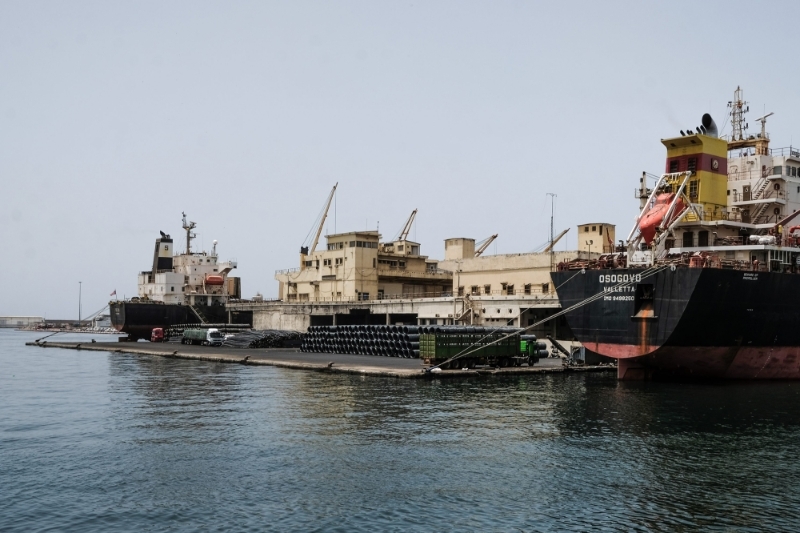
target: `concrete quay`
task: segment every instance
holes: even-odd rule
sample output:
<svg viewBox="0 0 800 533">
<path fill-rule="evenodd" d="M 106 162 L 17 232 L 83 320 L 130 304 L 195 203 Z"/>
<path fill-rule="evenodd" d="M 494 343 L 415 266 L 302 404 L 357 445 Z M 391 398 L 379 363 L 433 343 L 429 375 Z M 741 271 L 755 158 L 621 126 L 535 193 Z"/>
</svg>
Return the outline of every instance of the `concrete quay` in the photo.
<svg viewBox="0 0 800 533">
<path fill-rule="evenodd" d="M 52 342 L 43 341 L 25 343 L 29 346 L 135 354 L 248 365 L 263 365 L 295 369 L 399 378 L 440 378 L 512 375 L 599 371 L 616 372 L 616 367 L 598 366 L 563 367 L 560 359 L 543 359 L 533 367 L 483 368 L 468 370 L 447 370 L 439 372 L 425 372 L 426 367 L 420 359 L 410 359 L 362 355 L 300 352 L 299 350 L 281 348 L 261 349 L 246 349 L 223 347 L 212 347 L 163 343 L 75 342 Z"/>
</svg>

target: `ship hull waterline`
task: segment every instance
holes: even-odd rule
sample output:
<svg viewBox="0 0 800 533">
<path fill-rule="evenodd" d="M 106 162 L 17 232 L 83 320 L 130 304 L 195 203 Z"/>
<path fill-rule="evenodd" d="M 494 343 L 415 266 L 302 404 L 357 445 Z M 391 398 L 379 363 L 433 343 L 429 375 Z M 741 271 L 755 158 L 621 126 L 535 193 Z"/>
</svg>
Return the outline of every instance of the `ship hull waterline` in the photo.
<svg viewBox="0 0 800 533">
<path fill-rule="evenodd" d="M 153 328 L 162 327 L 169 327 L 180 324 L 199 323 L 203 322 L 189 306 L 183 305 L 143 302 L 115 301 L 109 303 L 111 322 L 113 327 L 121 332 L 127 333 L 130 340 L 139 339 L 149 339 Z M 208 306 L 203 309 L 205 315 L 212 315 L 216 323 L 227 322 L 225 306 Z"/>
<path fill-rule="evenodd" d="M 566 319 L 575 336 L 588 350 L 618 360 L 618 378 L 623 379 L 800 379 L 800 294 L 800 274 L 680 267 L 663 269 L 652 275 L 645 270 L 594 270 L 553 272 L 552 276 L 562 307 L 566 309 L 600 293 L 604 294 L 598 300 L 566 313 Z"/>
</svg>

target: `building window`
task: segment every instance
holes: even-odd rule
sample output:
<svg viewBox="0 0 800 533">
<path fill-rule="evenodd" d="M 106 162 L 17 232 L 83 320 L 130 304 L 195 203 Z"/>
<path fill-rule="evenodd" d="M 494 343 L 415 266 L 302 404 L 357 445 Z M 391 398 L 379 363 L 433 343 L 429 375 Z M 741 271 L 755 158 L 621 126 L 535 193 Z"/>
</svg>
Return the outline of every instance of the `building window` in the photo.
<svg viewBox="0 0 800 533">
<path fill-rule="evenodd" d="M 399 268 L 404 269 L 406 268 L 406 262 L 404 261 L 399 261 Z"/>
<path fill-rule="evenodd" d="M 175 290 L 173 285 L 170 290 L 170 292 L 174 292 Z"/>
<path fill-rule="evenodd" d="M 377 266 L 377 259 L 375 258 L 373 258 L 373 268 L 376 268 Z"/>
<path fill-rule="evenodd" d="M 399 253 L 400 252 L 404 251 L 404 245 L 398 245 L 397 249 L 398 249 Z"/>
<path fill-rule="evenodd" d="M 367 292 L 363 292 L 358 294 L 358 299 L 362 301 L 366 301 L 369 300 L 369 293 Z"/>
<path fill-rule="evenodd" d="M 335 258 L 335 265 L 338 266 L 343 264 L 343 258 Z"/>
<path fill-rule="evenodd" d="M 591 230 L 592 232 L 596 231 L 596 226 L 592 226 Z"/>
<path fill-rule="evenodd" d="M 689 158 L 688 161 L 688 166 L 687 170 L 693 172 L 697 171 L 696 170 L 697 164 L 697 159 L 695 158 Z"/>
<path fill-rule="evenodd" d="M 585 232 L 589 232 L 590 230 L 588 226 L 585 227 Z"/>
<path fill-rule="evenodd" d="M 669 172 L 672 173 L 677 173 L 679 170 L 679 161 L 677 160 L 671 160 L 669 164 Z"/>
<path fill-rule="evenodd" d="M 332 261 L 331 260 L 330 258 L 323 260 L 323 266 L 331 266 Z"/>
<path fill-rule="evenodd" d="M 484 294 L 488 295 L 491 294 L 491 285 L 489 284 L 485 285 L 484 286 Z"/>
<path fill-rule="evenodd" d="M 479 286 L 471 286 L 471 295 L 478 295 L 480 294 L 480 290 Z"/>
<path fill-rule="evenodd" d="M 356 241 L 350 241 L 349 243 L 349 247 L 355 247 L 356 245 Z"/>
<path fill-rule="evenodd" d="M 463 296 L 464 292 L 464 288 L 463 286 L 459 286 L 457 292 L 458 296 Z"/>
<path fill-rule="evenodd" d="M 773 175 L 782 175 L 783 171 L 783 167 L 781 166 L 775 166 L 773 169 Z"/>
<path fill-rule="evenodd" d="M 307 267 L 311 267 L 313 263 L 313 261 L 312 261 L 308 260 L 310 261 L 305 261 L 305 266 Z"/>
<path fill-rule="evenodd" d="M 542 289 L 542 293 L 549 293 L 549 283 L 542 283 L 541 287 Z"/>
<path fill-rule="evenodd" d="M 689 197 L 695 200 L 698 196 L 698 182 L 697 180 L 693 180 L 689 182 Z"/>
<path fill-rule="evenodd" d="M 509 284 L 508 286 L 507 284 L 506 293 L 508 295 L 513 295 L 515 292 L 514 286 L 513 284 Z"/>
<path fill-rule="evenodd" d="M 524 287 L 524 294 L 529 295 L 531 294 L 531 284 L 525 284 Z"/>
</svg>

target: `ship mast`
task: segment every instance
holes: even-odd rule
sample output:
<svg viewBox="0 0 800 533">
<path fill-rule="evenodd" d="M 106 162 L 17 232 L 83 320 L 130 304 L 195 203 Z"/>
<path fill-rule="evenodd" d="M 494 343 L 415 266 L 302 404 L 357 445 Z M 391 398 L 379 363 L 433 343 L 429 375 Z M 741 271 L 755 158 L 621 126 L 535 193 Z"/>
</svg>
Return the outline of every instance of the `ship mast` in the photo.
<svg viewBox="0 0 800 533">
<path fill-rule="evenodd" d="M 195 238 L 196 234 L 191 231 L 196 227 L 196 223 L 192 221 L 187 221 L 185 212 L 183 212 L 182 226 L 186 233 L 186 254 L 189 255 L 191 254 L 191 240 Z"/>
</svg>

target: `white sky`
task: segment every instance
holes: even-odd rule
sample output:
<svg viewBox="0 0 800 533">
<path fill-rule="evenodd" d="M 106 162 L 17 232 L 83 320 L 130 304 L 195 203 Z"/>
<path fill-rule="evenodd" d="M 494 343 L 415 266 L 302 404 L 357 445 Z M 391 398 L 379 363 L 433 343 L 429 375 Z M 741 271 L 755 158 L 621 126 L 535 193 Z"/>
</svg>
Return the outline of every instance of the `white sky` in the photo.
<svg viewBox="0 0 800 533">
<path fill-rule="evenodd" d="M 550 212 L 546 192 L 557 193 L 556 230 L 571 227 L 567 244 L 574 249 L 576 224 L 598 221 L 616 223 L 619 239 L 629 231 L 638 203 L 633 196 L 641 171 L 663 172 L 665 151 L 659 140 L 699 124 L 702 113 L 710 111 L 721 128 L 737 84 L 751 103 L 750 129 L 763 110 L 776 112 L 768 124 L 774 147 L 789 145 L 800 121 L 797 31 L 781 22 L 782 13 L 790 20 L 797 4 L 786 2 L 422 2 L 176 2 L 41 2 L 8 0 L 0 3 L 0 253 L 5 270 L 0 282 L 0 313 L 76 317 L 79 280 L 83 282 L 83 314 L 100 309 L 115 288 L 120 296 L 136 294 L 136 273 L 150 269 L 154 242 L 160 229 L 180 240 L 181 210 L 198 223 L 196 246 L 209 249 L 216 238 L 221 259 L 237 259 L 245 297 L 277 294 L 274 270 L 298 266 L 298 250 L 332 185 L 339 181 L 335 226 L 340 231 L 379 228 L 387 240 L 397 233 L 414 207 L 420 209 L 413 234 L 427 256 L 442 258 L 445 237 L 501 235 L 488 253 L 529 252 L 548 240 Z"/>
</svg>

